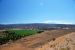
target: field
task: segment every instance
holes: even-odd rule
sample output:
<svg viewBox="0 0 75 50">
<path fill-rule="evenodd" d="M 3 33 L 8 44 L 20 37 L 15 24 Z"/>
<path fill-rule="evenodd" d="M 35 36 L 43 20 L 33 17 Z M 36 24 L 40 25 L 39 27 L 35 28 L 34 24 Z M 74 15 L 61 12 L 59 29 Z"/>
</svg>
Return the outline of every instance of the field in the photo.
<svg viewBox="0 0 75 50">
<path fill-rule="evenodd" d="M 14 32 L 18 35 L 23 36 L 27 36 L 35 34 L 37 34 L 39 30 L 9 30 L 9 32 Z"/>
</svg>

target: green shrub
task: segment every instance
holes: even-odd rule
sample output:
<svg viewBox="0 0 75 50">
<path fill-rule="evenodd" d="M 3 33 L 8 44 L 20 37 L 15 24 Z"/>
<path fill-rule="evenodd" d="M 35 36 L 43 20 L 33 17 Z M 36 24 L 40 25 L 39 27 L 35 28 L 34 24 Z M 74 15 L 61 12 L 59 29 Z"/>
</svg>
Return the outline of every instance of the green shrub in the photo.
<svg viewBox="0 0 75 50">
<path fill-rule="evenodd" d="M 36 33 L 41 33 L 45 31 L 39 31 Z"/>
</svg>

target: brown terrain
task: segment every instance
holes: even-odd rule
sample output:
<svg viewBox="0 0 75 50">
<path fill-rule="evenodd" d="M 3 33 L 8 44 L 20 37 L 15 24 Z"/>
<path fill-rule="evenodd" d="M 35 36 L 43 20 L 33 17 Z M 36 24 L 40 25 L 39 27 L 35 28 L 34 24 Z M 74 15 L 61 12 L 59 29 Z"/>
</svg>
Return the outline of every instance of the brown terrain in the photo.
<svg viewBox="0 0 75 50">
<path fill-rule="evenodd" d="M 0 46 L 0 50 L 75 50 L 75 30 L 50 30 L 52 31 L 47 31 L 43 32 L 40 34 L 32 35 L 21 39 L 14 42 L 10 42 L 6 44 Z"/>
</svg>

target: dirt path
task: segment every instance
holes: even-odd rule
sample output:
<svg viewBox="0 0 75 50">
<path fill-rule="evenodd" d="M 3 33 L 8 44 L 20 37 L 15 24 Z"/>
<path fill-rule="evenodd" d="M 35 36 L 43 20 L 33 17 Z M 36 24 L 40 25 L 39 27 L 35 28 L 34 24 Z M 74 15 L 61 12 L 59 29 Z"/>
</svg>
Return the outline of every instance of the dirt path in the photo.
<svg viewBox="0 0 75 50">
<path fill-rule="evenodd" d="M 21 39 L 16 41 L 16 42 L 8 44 L 6 44 L 2 46 L 0 46 L 0 50 L 33 50 L 37 47 L 39 47 L 48 42 L 52 40 L 55 40 L 55 38 L 62 36 L 66 34 L 68 34 L 72 32 L 74 32 L 74 30 L 54 30 L 50 31 L 46 31 L 40 34 L 34 35 L 27 37 Z"/>
</svg>

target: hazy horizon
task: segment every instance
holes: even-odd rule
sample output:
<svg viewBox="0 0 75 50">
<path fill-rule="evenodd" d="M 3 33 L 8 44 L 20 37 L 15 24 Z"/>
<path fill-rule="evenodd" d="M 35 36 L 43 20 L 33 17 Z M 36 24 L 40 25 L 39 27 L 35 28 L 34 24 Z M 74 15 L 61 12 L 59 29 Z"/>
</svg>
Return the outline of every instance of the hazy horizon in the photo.
<svg viewBox="0 0 75 50">
<path fill-rule="evenodd" d="M 75 24 L 71 24 L 67 23 L 69 24 L 57 23 L 1 23 L 0 25 L 8 25 L 19 24 L 57 24 L 68 25 L 75 25 Z"/>
</svg>

